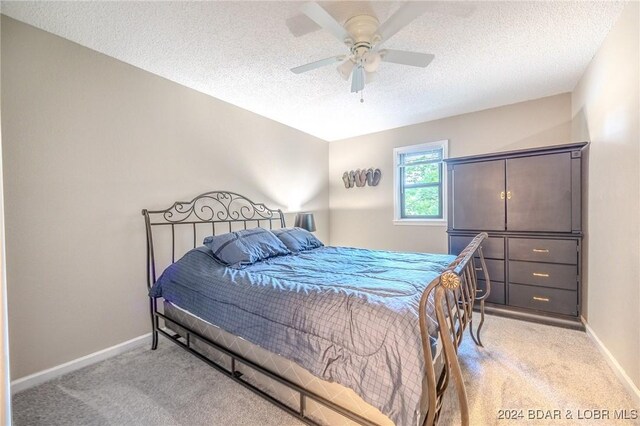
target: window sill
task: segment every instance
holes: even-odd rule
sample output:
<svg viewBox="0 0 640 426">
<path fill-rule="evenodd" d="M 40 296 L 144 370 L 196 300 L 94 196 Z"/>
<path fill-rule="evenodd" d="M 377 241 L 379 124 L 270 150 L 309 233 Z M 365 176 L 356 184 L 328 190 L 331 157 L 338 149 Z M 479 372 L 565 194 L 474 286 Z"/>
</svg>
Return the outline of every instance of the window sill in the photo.
<svg viewBox="0 0 640 426">
<path fill-rule="evenodd" d="M 438 219 L 439 220 L 419 219 L 394 219 L 393 222 L 394 225 L 425 226 L 430 226 L 447 227 L 447 221 Z"/>
</svg>

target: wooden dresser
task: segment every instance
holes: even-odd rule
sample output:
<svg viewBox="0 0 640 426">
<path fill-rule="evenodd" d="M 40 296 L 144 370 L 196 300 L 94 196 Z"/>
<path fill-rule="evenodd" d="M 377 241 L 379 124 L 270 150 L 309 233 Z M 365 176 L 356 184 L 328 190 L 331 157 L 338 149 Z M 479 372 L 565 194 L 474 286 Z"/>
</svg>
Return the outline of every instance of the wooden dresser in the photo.
<svg viewBox="0 0 640 426">
<path fill-rule="evenodd" d="M 448 218 L 449 252 L 456 255 L 479 232 L 488 232 L 489 238 L 483 247 L 491 284 L 487 310 L 495 313 L 574 328 L 582 328 L 580 317 L 581 296 L 582 184 L 582 160 L 586 142 L 557 146 L 458 158 L 447 159 L 448 183 Z M 479 281 L 479 294 L 486 290 L 486 281 Z"/>
</svg>

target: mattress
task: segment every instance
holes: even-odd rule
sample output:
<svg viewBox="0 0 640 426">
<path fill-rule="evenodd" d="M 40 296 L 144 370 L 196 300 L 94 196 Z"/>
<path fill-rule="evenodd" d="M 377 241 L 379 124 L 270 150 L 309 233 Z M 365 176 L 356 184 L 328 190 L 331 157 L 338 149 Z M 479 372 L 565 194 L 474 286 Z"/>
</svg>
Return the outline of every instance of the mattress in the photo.
<svg viewBox="0 0 640 426">
<path fill-rule="evenodd" d="M 365 401 L 352 390 L 339 384 L 325 381 L 315 376 L 299 365 L 283 357 L 268 351 L 240 337 L 233 335 L 210 323 L 164 300 L 164 312 L 166 316 L 186 326 L 222 346 L 266 369 L 376 424 L 383 426 L 393 425 L 393 421 Z M 235 369 L 243 374 L 242 379 L 257 387 L 284 404 L 297 411 L 300 403 L 299 394 L 288 387 L 240 363 L 236 363 Z M 305 416 L 321 425 L 357 425 L 353 421 L 309 398 L 305 406 Z M 232 371 L 231 358 L 192 334 L 189 339 L 190 346 L 230 372 Z M 437 373 L 443 368 L 442 345 L 438 344 L 434 357 L 434 362 Z M 186 338 L 187 331 L 173 322 L 166 321 L 166 327 Z M 428 408 L 428 402 L 425 397 L 417 415 L 421 425 Z M 426 390 L 426 379 L 422 386 Z"/>
<path fill-rule="evenodd" d="M 240 270 L 227 268 L 217 263 L 204 246 L 191 251 L 166 270 L 151 290 L 152 297 L 161 297 L 211 324 L 293 362 L 324 381 L 338 383 L 355 391 L 364 401 L 378 409 L 398 425 L 413 425 L 417 422 L 423 395 L 424 363 L 418 320 L 418 304 L 423 291 L 453 260 L 454 256 L 388 252 L 338 247 L 324 247 L 294 255 L 272 258 Z M 437 327 L 431 300 L 428 304 L 429 331 L 435 342 Z"/>
</svg>

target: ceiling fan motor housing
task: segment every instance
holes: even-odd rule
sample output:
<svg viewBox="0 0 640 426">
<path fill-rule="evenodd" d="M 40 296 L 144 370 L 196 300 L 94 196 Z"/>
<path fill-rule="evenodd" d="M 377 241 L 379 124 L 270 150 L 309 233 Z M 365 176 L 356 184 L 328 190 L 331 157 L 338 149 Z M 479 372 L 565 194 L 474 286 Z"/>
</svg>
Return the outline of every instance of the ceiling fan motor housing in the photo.
<svg viewBox="0 0 640 426">
<path fill-rule="evenodd" d="M 379 22 L 377 18 L 369 15 L 357 15 L 346 21 L 345 28 L 354 39 L 346 41 L 346 44 L 350 46 L 352 52 L 356 57 L 360 57 L 370 50 L 377 43 L 382 39 L 380 37 L 376 32 L 379 26 Z"/>
</svg>

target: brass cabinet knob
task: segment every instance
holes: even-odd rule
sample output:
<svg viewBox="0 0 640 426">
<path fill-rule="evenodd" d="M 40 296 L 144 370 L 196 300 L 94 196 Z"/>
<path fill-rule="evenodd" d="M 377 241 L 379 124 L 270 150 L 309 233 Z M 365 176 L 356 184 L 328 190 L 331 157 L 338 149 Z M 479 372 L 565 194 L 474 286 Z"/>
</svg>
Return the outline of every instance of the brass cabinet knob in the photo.
<svg viewBox="0 0 640 426">
<path fill-rule="evenodd" d="M 500 192 L 500 199 L 503 200 L 505 199 L 505 191 L 501 191 L 503 192 Z"/>
<path fill-rule="evenodd" d="M 507 198 L 509 201 L 512 197 L 512 195 L 511 191 L 507 191 Z"/>
</svg>

